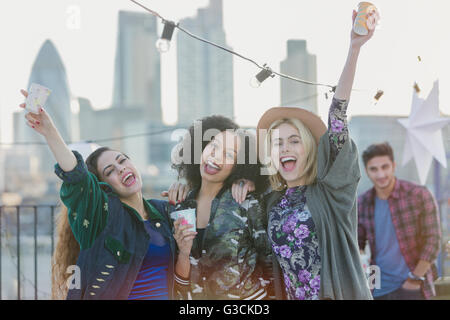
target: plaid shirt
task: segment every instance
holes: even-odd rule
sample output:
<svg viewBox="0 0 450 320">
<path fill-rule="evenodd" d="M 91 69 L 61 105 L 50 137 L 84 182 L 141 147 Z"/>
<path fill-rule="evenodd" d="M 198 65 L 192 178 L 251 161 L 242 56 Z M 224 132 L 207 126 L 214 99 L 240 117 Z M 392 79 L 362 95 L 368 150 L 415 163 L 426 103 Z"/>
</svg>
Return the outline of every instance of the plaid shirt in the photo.
<svg viewBox="0 0 450 320">
<path fill-rule="evenodd" d="M 425 276 L 426 280 L 422 287 L 422 291 L 426 299 L 435 296 L 434 281 L 437 275 L 437 270 L 435 264 L 439 250 L 441 238 L 441 233 L 438 209 L 435 199 L 426 187 L 420 186 L 410 182 L 397 179 L 392 192 L 388 199 L 389 206 L 400 249 L 406 263 L 412 272 L 420 260 L 422 260 L 432 263 L 432 267 L 427 272 Z M 360 248 L 364 249 L 367 239 L 369 243 L 372 256 L 371 265 L 375 260 L 375 228 L 374 215 L 375 199 L 376 193 L 374 188 L 372 188 L 358 198 L 358 240 Z"/>
</svg>

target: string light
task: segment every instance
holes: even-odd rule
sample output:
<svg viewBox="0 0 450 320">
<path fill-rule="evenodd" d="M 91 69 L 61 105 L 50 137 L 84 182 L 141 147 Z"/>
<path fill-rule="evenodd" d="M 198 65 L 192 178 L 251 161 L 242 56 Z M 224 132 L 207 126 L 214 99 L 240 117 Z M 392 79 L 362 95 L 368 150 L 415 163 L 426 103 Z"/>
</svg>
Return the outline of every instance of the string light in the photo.
<svg viewBox="0 0 450 320">
<path fill-rule="evenodd" d="M 178 129 L 184 129 L 184 127 L 174 126 L 176 127 L 172 127 L 165 129 L 159 130 L 157 131 L 144 133 L 117 137 L 113 138 L 100 139 L 84 141 L 79 141 L 77 142 L 95 143 L 107 142 L 118 141 L 126 139 L 139 137 L 146 136 L 150 136 L 157 135 L 168 132 Z M 8 143 L 0 142 L 0 146 L 2 145 L 6 146 L 23 145 L 40 145 L 45 146 L 49 144 L 45 142 L 18 142 Z M 72 141 L 66 141 L 66 145 L 77 143 Z"/>
<path fill-rule="evenodd" d="M 118 141 L 126 139 L 141 137 L 146 136 L 152 136 L 161 134 L 173 131 L 179 129 L 186 129 L 185 127 L 179 126 L 174 126 L 163 129 L 150 132 L 130 135 L 122 136 L 111 138 L 99 139 L 79 141 L 76 142 L 72 141 L 64 141 L 68 145 L 78 143 L 94 143 L 99 144 L 103 142 L 109 142 Z M 20 146 L 31 145 L 46 146 L 49 144 L 46 142 L 11 142 L 13 143 L 0 142 L 0 146 Z M 284 104 L 287 104 L 303 102 L 318 96 L 320 94 L 316 93 L 316 94 L 311 95 L 289 101 Z"/>
<path fill-rule="evenodd" d="M 264 82 L 267 78 L 271 77 L 272 78 L 275 76 L 273 72 L 267 65 L 268 64 L 264 64 L 264 69 L 262 70 L 255 76 L 250 79 L 250 85 L 254 88 L 258 88 L 260 87 L 262 82 Z"/>
<path fill-rule="evenodd" d="M 334 93 L 336 86 L 312 82 L 297 78 L 274 71 L 268 68 L 266 65 L 262 66 L 255 61 L 236 52 L 212 42 L 195 35 L 180 26 L 178 23 L 176 24 L 172 22 L 172 24 L 169 28 L 172 26 L 178 29 L 193 38 L 228 52 L 252 63 L 256 65 L 261 70 L 261 77 L 267 75 L 269 70 L 271 70 L 271 74 L 264 79 L 265 81 L 269 76 L 273 77 L 274 75 L 305 84 L 319 86 L 323 86 L 331 88 Z M 154 16 L 161 19 L 165 23 L 165 27 L 168 26 L 168 21 L 157 12 L 146 7 L 138 2 L 134 0 L 129 0 L 144 9 Z M 257 83 L 254 79 L 250 82 L 258 87 Z M 167 48 L 167 46 L 162 46 L 163 50 Z"/>
<path fill-rule="evenodd" d="M 171 40 L 176 26 L 174 22 L 170 21 L 163 20 L 164 26 L 163 32 L 161 38 L 156 41 L 156 46 L 159 52 L 162 53 L 168 52 L 170 49 L 170 42 Z"/>
</svg>

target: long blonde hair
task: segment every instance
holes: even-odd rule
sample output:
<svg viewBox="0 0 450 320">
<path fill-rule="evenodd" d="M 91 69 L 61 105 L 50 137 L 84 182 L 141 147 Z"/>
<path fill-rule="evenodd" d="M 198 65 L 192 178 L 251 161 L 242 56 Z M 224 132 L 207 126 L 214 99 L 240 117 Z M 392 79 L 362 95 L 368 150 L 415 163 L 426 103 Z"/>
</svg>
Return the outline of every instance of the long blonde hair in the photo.
<svg viewBox="0 0 450 320">
<path fill-rule="evenodd" d="M 291 118 L 287 119 L 281 119 L 274 122 L 270 127 L 266 136 L 265 149 L 268 157 L 271 159 L 272 144 L 272 135 L 274 130 L 278 128 L 283 124 L 289 124 L 298 130 L 304 149 L 306 157 L 302 159 L 303 171 L 300 177 L 305 179 L 305 184 L 308 185 L 315 182 L 317 175 L 317 145 L 311 131 L 298 119 Z M 275 168 L 271 160 L 270 161 L 270 166 L 275 173 L 269 177 L 270 183 L 273 190 L 280 191 L 287 187 L 287 184 L 280 174 Z"/>
<path fill-rule="evenodd" d="M 66 273 L 68 266 L 75 265 L 80 251 L 80 247 L 71 229 L 68 218 L 68 209 L 61 203 L 61 210 L 58 215 L 56 221 L 57 244 L 52 259 L 52 299 L 57 300 L 62 300 L 66 298 L 68 290 L 67 281 L 71 274 Z"/>
</svg>

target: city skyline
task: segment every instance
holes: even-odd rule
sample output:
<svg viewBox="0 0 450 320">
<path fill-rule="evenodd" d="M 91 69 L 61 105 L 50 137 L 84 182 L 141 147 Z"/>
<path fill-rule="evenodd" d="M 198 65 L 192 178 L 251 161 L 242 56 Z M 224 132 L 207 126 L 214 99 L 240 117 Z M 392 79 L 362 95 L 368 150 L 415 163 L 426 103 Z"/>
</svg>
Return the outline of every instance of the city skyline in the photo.
<svg viewBox="0 0 450 320">
<path fill-rule="evenodd" d="M 114 77 L 114 86 L 112 104 L 113 108 L 120 107 L 124 108 L 137 107 L 141 107 L 147 109 L 149 113 L 153 115 L 155 119 L 161 119 L 162 112 L 161 107 L 161 91 L 160 54 L 154 49 L 154 44 L 158 38 L 157 25 L 157 19 L 153 16 L 143 13 L 124 11 L 120 11 L 117 40 L 117 47 L 115 56 Z"/>
<path fill-rule="evenodd" d="M 51 88 L 52 92 L 46 103 L 45 108 L 65 141 L 70 141 L 75 138 L 74 133 L 78 124 L 74 120 L 75 115 L 71 110 L 71 95 L 65 66 L 58 51 L 50 40 L 46 40 L 40 49 L 38 54 L 35 59 L 28 81 L 28 87 L 33 83 L 37 83 L 45 86 Z M 14 142 L 21 142 L 25 141 L 41 143 L 46 140 L 40 135 L 32 131 L 24 120 L 22 111 L 18 110 L 14 113 Z M 46 160 L 53 158 L 48 148 L 44 148 L 35 145 L 27 148 L 28 154 L 39 162 L 38 167 L 40 172 L 45 172 L 52 171 L 54 163 Z"/>
<path fill-rule="evenodd" d="M 280 69 L 283 74 L 288 74 L 301 79 L 307 79 L 312 82 L 317 82 L 317 61 L 316 56 L 308 52 L 306 40 L 301 40 L 291 39 L 287 41 L 287 53 L 286 58 L 280 64 Z M 280 83 L 281 105 L 289 107 L 293 106 L 304 105 L 306 109 L 316 114 L 318 113 L 317 106 L 318 95 L 316 86 L 305 86 L 299 87 L 295 82 L 288 79 L 281 79 Z"/>
<path fill-rule="evenodd" d="M 449 50 L 448 37 L 444 37 L 440 27 L 442 10 L 437 12 L 428 8 L 425 1 L 410 1 L 405 9 L 403 0 L 390 5 L 385 1 L 377 1 L 382 14 L 382 26 L 369 46 L 363 50 L 354 87 L 363 91 L 354 91 L 348 114 L 399 115 L 409 115 L 412 85 L 417 78 L 424 95 L 428 93 L 435 78 L 440 78 L 441 87 L 448 87 L 450 70 L 446 57 Z M 36 26 L 29 39 L 20 44 L 11 41 L 14 37 L 7 35 L 5 41 L 12 44 L 2 53 L 11 63 L 1 65 L 9 76 L 8 81 L 0 75 L 0 84 L 4 91 L 0 99 L 1 118 L 0 127 L 2 142 L 11 142 L 11 114 L 22 100 L 17 90 L 23 86 L 24 77 L 19 75 L 28 69 L 26 61 L 33 51 L 30 46 L 40 37 L 41 42 L 49 36 L 55 44 L 68 68 L 69 81 L 75 95 L 91 99 L 93 105 L 100 108 L 109 106 L 106 92 L 112 92 L 112 78 L 101 81 L 97 79 L 107 79 L 113 72 L 112 63 L 106 68 L 105 63 L 96 60 L 102 51 L 104 61 L 113 61 L 114 51 L 105 56 L 103 47 L 108 47 L 108 40 L 101 46 L 92 46 L 97 50 L 82 50 L 97 41 L 100 33 L 103 38 L 116 38 L 117 23 L 108 20 L 102 28 L 93 25 L 95 17 L 100 11 L 100 5 L 89 5 L 82 1 L 62 1 L 54 6 L 59 15 L 57 19 L 48 12 L 49 18 Z M 237 51 L 275 67 L 286 56 L 285 44 L 288 39 L 305 39 L 308 43 L 309 52 L 318 56 L 318 82 L 336 83 L 345 59 L 351 10 L 357 3 L 353 1 L 343 1 L 339 4 L 329 3 L 330 16 L 326 13 L 328 23 L 336 25 L 333 36 L 328 28 L 316 29 L 303 26 L 314 20 L 305 16 L 317 12 L 318 5 L 302 0 L 298 5 L 291 1 L 285 1 L 285 5 L 270 12 L 267 1 L 259 2 L 258 14 L 253 17 L 254 24 L 242 25 L 255 1 L 245 2 L 238 11 L 232 1 L 224 1 L 224 25 L 228 43 Z M 249 79 L 259 70 L 243 61 L 233 58 L 236 120 L 242 125 L 254 126 L 258 117 L 270 107 L 279 104 L 279 78 L 269 79 L 257 91 L 248 85 Z M 162 89 L 163 115 L 166 122 L 174 120 L 173 111 L 176 104 L 173 84 L 175 79 L 170 72 L 177 68 L 173 60 L 176 55 L 176 43 L 173 43 L 171 51 L 162 56 Z M 209 1 L 193 1 L 188 5 L 174 7 L 172 1 L 167 1 L 167 5 L 155 0 L 151 7 L 165 16 L 177 19 L 195 15 L 199 7 L 206 7 Z M 71 30 L 66 27 L 69 4 L 78 5 L 81 9 L 82 24 L 80 30 Z M 104 12 L 105 18 L 120 9 L 142 12 L 135 6 L 125 1 L 111 1 L 111 6 Z M 405 28 L 412 31 L 393 37 L 394 17 L 403 8 Z M 330 103 L 323 98 L 324 88 L 319 88 L 319 113 L 323 119 Z M 449 93 L 442 89 L 441 96 L 441 112 L 450 114 Z M 275 27 L 277 23 L 263 24 L 264 19 L 281 12 L 276 19 L 286 32 L 281 33 Z M 385 94 L 376 107 L 371 103 L 377 88 L 384 89 Z M 293 20 L 295 8 L 303 8 L 296 15 L 306 19 Z M 17 37 L 24 32 L 16 25 Z M 446 2 L 440 1 L 442 9 L 449 6 Z M 18 6 L 14 4 L 11 12 L 18 12 Z M 87 73 L 92 67 L 95 60 L 95 72 Z M 13 23 L 6 16 L 2 23 Z M 56 22 L 63 25 L 58 28 L 54 28 Z M 419 16 L 422 20 L 420 24 L 415 23 Z M 242 36 L 236 37 L 237 29 Z M 28 4 L 32 6 L 31 2 L 17 1 Z M 78 59 L 83 60 L 83 64 L 79 65 Z M 418 55 L 423 59 L 419 64 Z M 162 25 L 158 22 L 159 32 Z M 86 32 L 93 33 L 89 37 Z"/>
<path fill-rule="evenodd" d="M 177 70 L 178 108 L 178 123 L 188 127 L 193 121 L 203 117 L 215 114 L 219 114 L 234 119 L 233 61 L 231 55 L 199 41 L 191 41 L 194 39 L 181 32 L 177 32 Z M 209 6 L 198 10 L 197 15 L 180 21 L 180 25 L 200 37 L 232 50 L 227 43 L 226 36 L 223 27 L 223 0 L 210 0 Z"/>
</svg>

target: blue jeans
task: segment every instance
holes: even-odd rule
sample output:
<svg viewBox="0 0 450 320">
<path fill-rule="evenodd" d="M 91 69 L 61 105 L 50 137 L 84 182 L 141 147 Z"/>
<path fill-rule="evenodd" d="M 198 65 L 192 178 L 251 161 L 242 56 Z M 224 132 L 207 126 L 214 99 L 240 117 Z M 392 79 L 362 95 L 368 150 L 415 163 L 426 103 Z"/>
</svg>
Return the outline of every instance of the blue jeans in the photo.
<svg viewBox="0 0 450 320">
<path fill-rule="evenodd" d="M 422 289 L 412 290 L 403 289 L 401 286 L 400 288 L 392 292 L 382 296 L 378 297 L 374 297 L 374 300 L 425 300 L 424 295 L 423 297 Z"/>
</svg>

